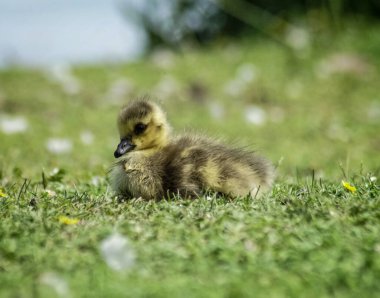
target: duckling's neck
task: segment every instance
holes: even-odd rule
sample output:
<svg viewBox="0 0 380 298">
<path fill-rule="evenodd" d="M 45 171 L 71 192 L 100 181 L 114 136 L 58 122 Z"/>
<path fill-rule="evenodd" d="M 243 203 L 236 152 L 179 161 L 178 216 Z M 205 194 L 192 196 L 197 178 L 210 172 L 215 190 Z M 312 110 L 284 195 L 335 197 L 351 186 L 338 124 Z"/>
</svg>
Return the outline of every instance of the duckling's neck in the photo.
<svg viewBox="0 0 380 298">
<path fill-rule="evenodd" d="M 165 131 L 167 132 L 163 134 L 152 144 L 153 145 L 143 150 L 140 150 L 140 153 L 147 157 L 152 155 L 162 150 L 169 144 L 170 135 L 170 131 L 169 129 Z"/>
</svg>

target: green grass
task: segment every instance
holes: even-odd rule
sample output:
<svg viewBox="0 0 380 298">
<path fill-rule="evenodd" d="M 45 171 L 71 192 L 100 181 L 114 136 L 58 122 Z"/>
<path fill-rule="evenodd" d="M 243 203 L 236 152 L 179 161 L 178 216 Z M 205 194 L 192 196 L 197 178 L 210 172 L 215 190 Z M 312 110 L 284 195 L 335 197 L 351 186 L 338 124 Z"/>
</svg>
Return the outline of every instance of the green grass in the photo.
<svg viewBox="0 0 380 298">
<path fill-rule="evenodd" d="M 47 185 L 57 193 L 51 197 L 45 194 L 40 185 L 29 185 L 20 193 L 18 189 L 9 189 L 9 199 L 3 199 L 1 211 L 1 275 L 3 296 L 44 296 L 50 293 L 39 282 L 39 276 L 44 272 L 58 272 L 67 281 L 74 296 L 128 296 L 188 297 L 255 296 L 269 297 L 288 296 L 338 297 L 375 296 L 380 289 L 378 282 L 380 271 L 380 224 L 380 189 L 365 176 L 356 181 L 358 191 L 354 194 L 344 191 L 340 185 L 317 181 L 303 181 L 296 184 L 277 185 L 272 194 L 259 200 L 239 199 L 232 201 L 225 199 L 201 199 L 192 201 L 179 199 L 156 202 L 146 202 L 135 200 L 121 204 L 107 194 L 107 185 L 103 182 L 98 188 L 84 182 L 77 188 L 57 182 Z M 126 274 L 112 271 L 101 258 L 98 244 L 115 229 L 128 236 L 137 255 L 136 265 Z M 65 213 L 81 220 L 80 225 L 64 226 L 58 222 L 57 217 Z"/>
<path fill-rule="evenodd" d="M 185 50 L 174 55 L 172 68 L 159 68 L 148 58 L 135 64 L 104 66 L 81 66 L 73 71 L 81 85 L 80 91 L 73 95 L 64 91 L 61 86 L 40 70 L 11 69 L 0 71 L 0 117 L 7 115 L 25 117 L 29 124 L 27 132 L 8 135 L 0 131 L 0 185 L 7 197 L 0 197 L 0 297 L 50 297 L 59 294 L 41 281 L 45 273 L 53 272 L 66 282 L 72 297 L 357 297 L 376 297 L 380 291 L 380 186 L 374 178 L 379 176 L 380 163 L 379 114 L 380 26 L 363 27 L 351 26 L 333 38 L 328 33 L 314 32 L 311 46 L 307 55 L 300 55 L 269 41 L 246 39 L 232 45 L 226 40 L 202 50 Z M 135 200 L 119 202 L 109 188 L 106 177 L 118 139 L 114 119 L 122 102 L 109 100 L 110 88 L 119 78 L 127 78 L 133 87 L 124 98 L 150 93 L 161 100 L 176 131 L 195 130 L 258 150 L 277 165 L 278 177 L 273 191 L 259 199 L 203 197 L 193 201 L 175 198 L 154 202 Z M 127 237 L 136 255 L 135 265 L 126 272 L 117 272 L 108 267 L 100 252 L 100 242 L 115 231 Z M 370 69 L 361 74 L 347 73 L 321 77 L 317 70 L 322 60 L 342 52 L 355 53 L 368 63 Z M 246 63 L 255 65 L 258 77 L 236 96 L 227 95 L 224 88 L 234 77 L 238 68 Z M 53 137 L 68 138 L 73 144 L 72 152 L 56 155 L 46 150 L 46 141 Z M 267 120 L 261 127 L 246 122 L 244 115 L 245 107 L 256 105 L 266 112 Z M 167 75 L 178 82 L 165 95 L 158 93 L 156 86 Z M 198 102 L 188 91 L 192 84 L 200 85 L 204 99 Z M 210 113 L 211 102 L 224 108 L 223 119 L 213 118 Z M 81 143 L 80 136 L 83 131 L 90 131 L 95 138 L 91 145 Z M 64 225 L 57 219 L 63 215 L 79 219 L 78 225 Z M 358 189 L 353 193 L 345 190 L 341 183 L 344 178 Z"/>
</svg>

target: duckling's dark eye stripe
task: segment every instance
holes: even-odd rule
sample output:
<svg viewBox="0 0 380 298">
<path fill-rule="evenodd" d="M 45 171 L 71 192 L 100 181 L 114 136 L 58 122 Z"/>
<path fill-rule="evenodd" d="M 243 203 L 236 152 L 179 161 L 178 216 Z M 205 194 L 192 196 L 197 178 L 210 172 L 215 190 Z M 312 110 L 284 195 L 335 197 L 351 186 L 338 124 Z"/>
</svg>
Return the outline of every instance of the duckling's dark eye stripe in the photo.
<svg viewBox="0 0 380 298">
<path fill-rule="evenodd" d="M 146 124 L 141 123 L 137 123 L 134 128 L 135 135 L 136 134 L 140 134 L 144 132 L 147 126 Z"/>
</svg>

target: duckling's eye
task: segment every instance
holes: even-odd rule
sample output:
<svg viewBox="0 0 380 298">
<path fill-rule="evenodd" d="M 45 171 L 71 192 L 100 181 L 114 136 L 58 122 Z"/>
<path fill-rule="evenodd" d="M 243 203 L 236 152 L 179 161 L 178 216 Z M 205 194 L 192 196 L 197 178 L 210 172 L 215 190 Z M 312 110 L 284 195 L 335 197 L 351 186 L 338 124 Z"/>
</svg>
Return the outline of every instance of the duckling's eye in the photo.
<svg viewBox="0 0 380 298">
<path fill-rule="evenodd" d="M 138 135 L 144 132 L 147 126 L 148 125 L 146 125 L 142 123 L 137 123 L 134 128 L 134 132 L 137 136 Z"/>
</svg>

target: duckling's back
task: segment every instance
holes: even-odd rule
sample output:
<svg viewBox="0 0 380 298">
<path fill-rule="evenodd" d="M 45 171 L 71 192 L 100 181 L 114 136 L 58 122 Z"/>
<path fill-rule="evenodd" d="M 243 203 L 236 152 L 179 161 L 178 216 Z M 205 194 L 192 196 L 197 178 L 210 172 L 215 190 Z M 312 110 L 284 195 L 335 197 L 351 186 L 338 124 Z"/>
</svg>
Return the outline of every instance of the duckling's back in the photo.
<svg viewBox="0 0 380 298">
<path fill-rule="evenodd" d="M 191 196 L 198 195 L 207 190 L 215 191 L 226 195 L 237 196 L 244 196 L 248 195 L 255 196 L 262 193 L 270 187 L 273 181 L 274 174 L 273 167 L 264 159 L 249 151 L 235 148 L 230 148 L 220 143 L 203 137 L 195 136 L 183 136 L 178 138 L 168 145 L 161 151 L 157 160 L 161 164 L 162 182 L 162 187 L 165 193 L 174 193 L 183 196 Z"/>
</svg>

